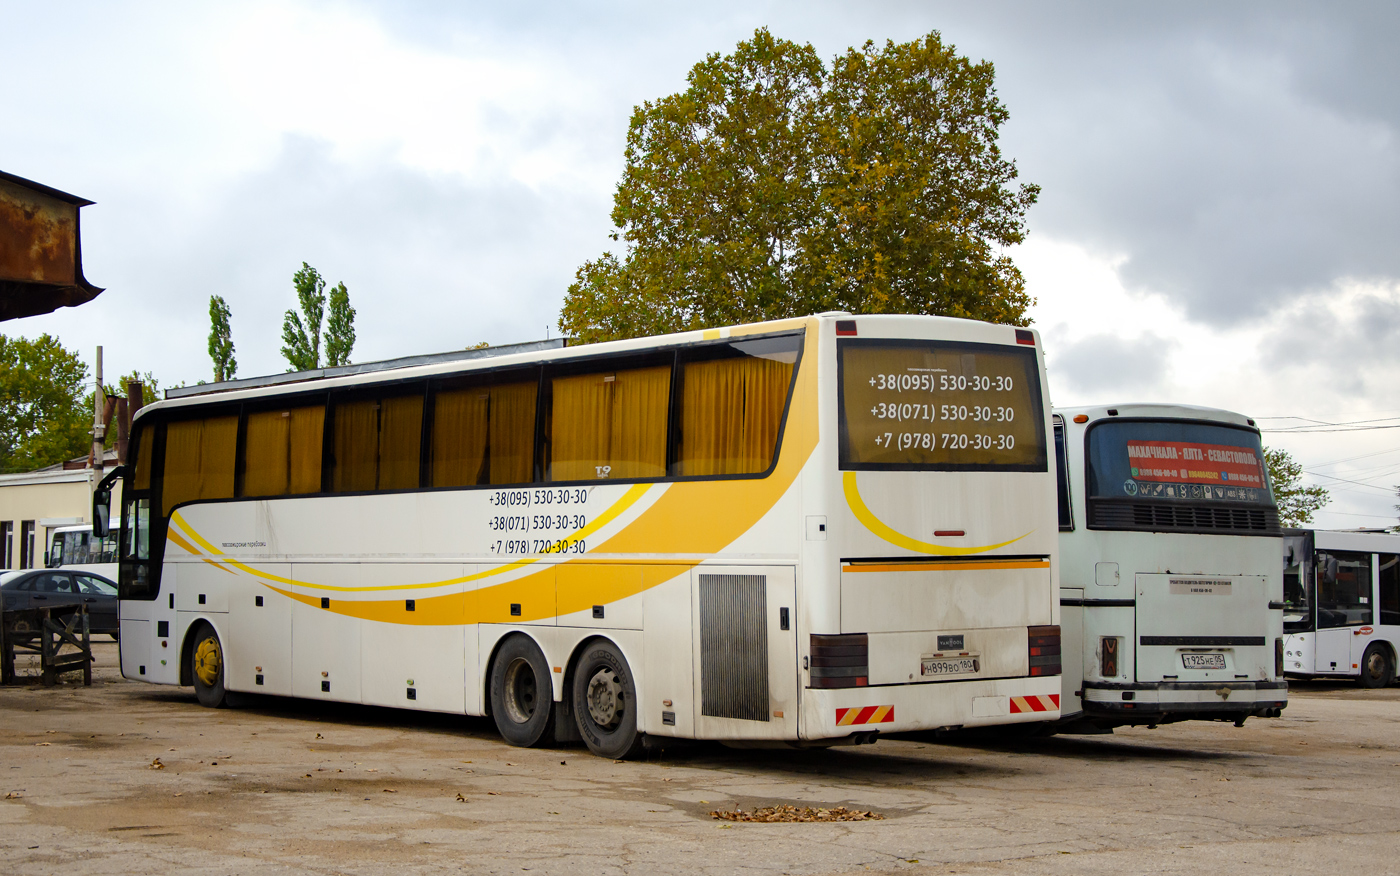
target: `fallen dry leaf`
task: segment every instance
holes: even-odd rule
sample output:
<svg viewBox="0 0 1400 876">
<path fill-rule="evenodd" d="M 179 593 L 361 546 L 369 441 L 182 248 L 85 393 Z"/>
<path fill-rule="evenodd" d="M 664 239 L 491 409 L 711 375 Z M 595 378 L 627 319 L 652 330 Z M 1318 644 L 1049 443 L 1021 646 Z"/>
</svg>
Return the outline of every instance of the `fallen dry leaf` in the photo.
<svg viewBox="0 0 1400 876">
<path fill-rule="evenodd" d="M 466 798 L 459 792 L 456 796 L 457 802 L 467 802 Z"/>
<path fill-rule="evenodd" d="M 394 789 L 386 789 L 382 789 L 384 793 L 396 793 L 398 792 Z"/>
<path fill-rule="evenodd" d="M 164 769 L 165 767 L 160 758 L 156 757 L 150 764 L 148 768 L 157 770 Z"/>
<path fill-rule="evenodd" d="M 20 799 L 22 795 L 18 792 L 10 792 L 5 795 L 4 799 Z"/>
<path fill-rule="evenodd" d="M 794 822 L 835 822 L 883 820 L 884 816 L 869 811 L 851 810 L 843 806 L 829 809 L 805 807 L 799 808 L 786 804 L 777 806 L 757 808 L 748 812 L 741 809 L 730 811 L 711 811 L 711 818 L 734 822 L 785 823 Z"/>
<path fill-rule="evenodd" d="M 499 795 L 499 792 L 492 791 L 488 791 L 487 793 L 488 795 L 497 796 Z"/>
<path fill-rule="evenodd" d="M 39 742 L 41 743 L 36 743 L 36 746 L 49 746 L 52 744 L 48 742 Z"/>
</svg>

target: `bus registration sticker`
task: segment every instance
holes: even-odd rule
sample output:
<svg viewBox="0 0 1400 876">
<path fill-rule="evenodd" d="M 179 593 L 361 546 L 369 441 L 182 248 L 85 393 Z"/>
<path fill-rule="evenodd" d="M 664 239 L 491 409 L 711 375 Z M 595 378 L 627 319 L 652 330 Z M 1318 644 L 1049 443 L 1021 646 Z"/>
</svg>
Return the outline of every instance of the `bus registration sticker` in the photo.
<svg viewBox="0 0 1400 876">
<path fill-rule="evenodd" d="M 978 659 L 973 656 L 960 656 L 956 657 L 925 657 L 921 659 L 921 675 L 925 677 L 934 677 L 977 673 L 980 667 Z"/>
<path fill-rule="evenodd" d="M 1222 670 L 1226 668 L 1226 662 L 1224 654 L 1218 653 L 1187 653 L 1182 655 L 1183 667 L 1187 669 L 1195 669 L 1202 670 L 1217 669 Z"/>
</svg>

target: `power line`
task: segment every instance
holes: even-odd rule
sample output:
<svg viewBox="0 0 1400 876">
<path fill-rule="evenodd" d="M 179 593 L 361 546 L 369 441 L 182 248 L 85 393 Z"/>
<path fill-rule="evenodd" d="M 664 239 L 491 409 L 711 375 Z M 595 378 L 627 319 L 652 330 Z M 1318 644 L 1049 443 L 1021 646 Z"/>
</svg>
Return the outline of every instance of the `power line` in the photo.
<svg viewBox="0 0 1400 876">
<path fill-rule="evenodd" d="M 1317 477 L 1321 477 L 1352 484 L 1373 489 L 1381 490 L 1389 494 L 1395 494 L 1395 487 L 1381 487 L 1376 485 L 1325 474 L 1304 470 L 1304 473 Z"/>
</svg>

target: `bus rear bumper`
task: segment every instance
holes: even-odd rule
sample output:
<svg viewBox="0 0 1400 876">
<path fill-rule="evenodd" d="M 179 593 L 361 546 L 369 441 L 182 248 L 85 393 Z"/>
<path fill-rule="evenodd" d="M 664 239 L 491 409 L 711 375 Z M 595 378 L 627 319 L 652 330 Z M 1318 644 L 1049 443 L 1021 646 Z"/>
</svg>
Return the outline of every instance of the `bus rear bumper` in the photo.
<svg viewBox="0 0 1400 876">
<path fill-rule="evenodd" d="M 1261 717 L 1274 716 L 1287 705 L 1287 681 L 1275 681 L 1196 683 L 1167 682 L 1114 684 L 1110 683 L 1085 683 L 1083 687 L 1083 708 L 1086 718 L 1113 718 L 1116 723 L 1164 723 L 1190 719 L 1221 720 L 1252 716 Z"/>
<path fill-rule="evenodd" d="M 1061 676 L 877 686 L 839 689 L 803 689 L 799 735 L 804 740 L 829 740 L 877 731 L 882 734 L 1054 720 L 1060 716 Z"/>
</svg>

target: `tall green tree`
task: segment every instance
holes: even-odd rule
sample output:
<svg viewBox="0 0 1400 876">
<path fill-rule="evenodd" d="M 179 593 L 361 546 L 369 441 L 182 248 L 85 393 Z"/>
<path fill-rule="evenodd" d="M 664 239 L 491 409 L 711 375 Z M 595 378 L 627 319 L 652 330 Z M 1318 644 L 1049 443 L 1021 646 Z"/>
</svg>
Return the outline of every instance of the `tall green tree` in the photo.
<svg viewBox="0 0 1400 876">
<path fill-rule="evenodd" d="M 1314 513 L 1330 501 L 1329 491 L 1319 486 L 1306 486 L 1302 484 L 1302 466 L 1293 460 L 1290 454 L 1281 449 L 1265 447 L 1264 452 L 1265 461 L 1282 525 L 1288 527 L 1298 527 L 1312 522 Z"/>
<path fill-rule="evenodd" d="M 284 314 L 282 353 L 289 363 L 289 372 L 321 368 L 321 345 L 327 301 L 324 280 L 316 269 L 304 262 L 301 268 L 294 275 L 293 280 L 300 311 L 289 309 Z M 331 291 L 329 319 L 324 327 L 326 345 L 327 365 L 347 364 L 355 341 L 354 321 L 355 311 L 349 304 L 348 291 L 342 281 Z"/>
<path fill-rule="evenodd" d="M 284 315 L 282 355 L 288 360 L 289 371 L 313 370 L 320 367 L 320 347 L 322 323 L 325 304 L 324 281 L 316 270 L 304 261 L 302 267 L 294 274 L 293 281 L 300 313 L 290 308 Z"/>
<path fill-rule="evenodd" d="M 354 320 L 356 312 L 349 302 L 348 291 L 341 281 L 331 290 L 326 327 L 326 365 L 333 366 L 349 364 L 349 359 L 355 340 Z"/>
<path fill-rule="evenodd" d="M 35 339 L 0 337 L 0 473 L 29 471 L 81 456 L 91 447 L 92 395 L 84 392 L 88 369 L 76 352 L 65 349 L 55 337 L 44 334 Z"/>
<path fill-rule="evenodd" d="M 233 379 L 236 375 L 235 348 L 231 337 L 230 310 L 223 296 L 211 295 L 209 307 L 211 329 L 208 340 L 208 349 L 213 365 L 213 376 L 215 383 Z"/>
<path fill-rule="evenodd" d="M 827 68 L 811 46 L 780 40 L 762 28 L 728 55 L 713 54 L 691 69 L 687 91 L 637 106 L 628 128 L 624 174 L 615 194 L 612 239 L 623 246 L 581 266 L 566 298 L 559 327 L 579 340 L 596 341 L 839 309 L 862 313 L 897 312 L 942 314 L 1026 325 L 1029 299 L 1020 273 L 1001 250 L 1025 239 L 1024 215 L 1040 192 L 1036 185 L 1014 186 L 1018 170 L 998 149 L 998 132 L 1009 116 L 995 93 L 993 65 L 969 62 L 935 32 L 912 42 L 850 49 Z"/>
</svg>

